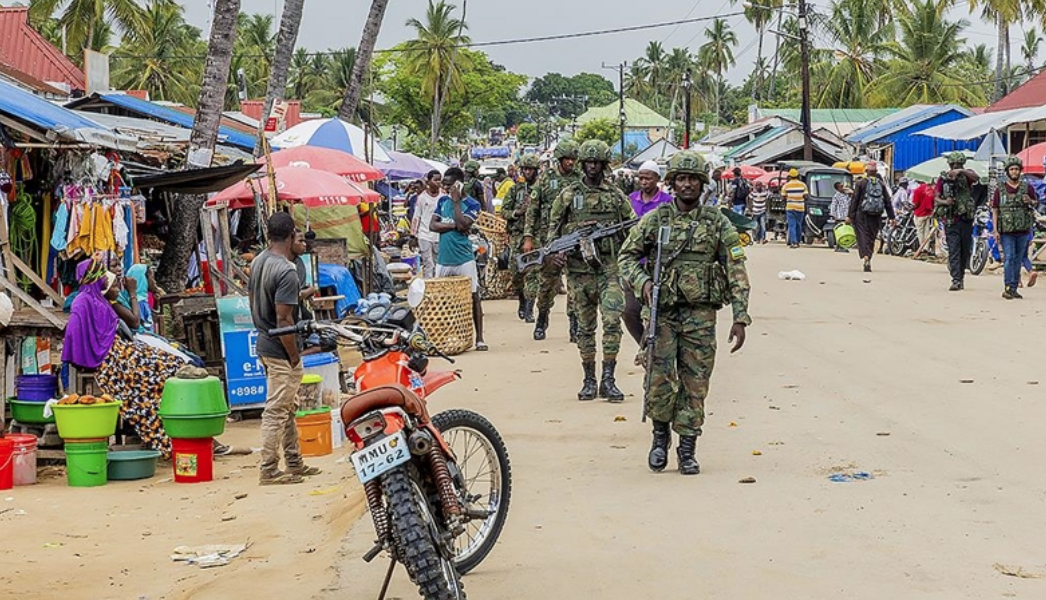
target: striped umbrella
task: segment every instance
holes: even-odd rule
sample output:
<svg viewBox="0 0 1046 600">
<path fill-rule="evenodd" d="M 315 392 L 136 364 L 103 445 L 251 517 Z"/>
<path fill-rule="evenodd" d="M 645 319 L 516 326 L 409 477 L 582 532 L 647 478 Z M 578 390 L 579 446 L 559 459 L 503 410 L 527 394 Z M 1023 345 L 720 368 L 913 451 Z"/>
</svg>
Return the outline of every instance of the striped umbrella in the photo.
<svg viewBox="0 0 1046 600">
<path fill-rule="evenodd" d="M 273 138 L 270 144 L 275 148 L 283 149 L 301 146 L 313 146 L 333 149 L 349 153 L 365 161 L 368 147 L 372 147 L 373 161 L 382 162 L 389 162 L 393 160 L 382 146 L 376 142 L 365 143 L 364 131 L 359 127 L 336 118 L 304 121 Z"/>
</svg>

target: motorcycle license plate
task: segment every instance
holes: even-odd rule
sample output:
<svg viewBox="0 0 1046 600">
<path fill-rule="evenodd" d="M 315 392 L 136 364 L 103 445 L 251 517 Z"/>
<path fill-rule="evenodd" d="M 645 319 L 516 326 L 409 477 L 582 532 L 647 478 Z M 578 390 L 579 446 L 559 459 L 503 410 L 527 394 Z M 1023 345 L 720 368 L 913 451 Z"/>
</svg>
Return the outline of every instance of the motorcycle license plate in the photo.
<svg viewBox="0 0 1046 600">
<path fill-rule="evenodd" d="M 407 445 L 406 438 L 402 431 L 383 439 L 351 455 L 351 459 L 361 483 L 365 483 L 380 476 L 398 466 L 410 460 L 411 454 Z"/>
<path fill-rule="evenodd" d="M 810 214 L 814 216 L 821 216 L 824 214 L 823 213 L 822 209 L 818 208 L 812 208 L 814 207 L 810 208 Z"/>
</svg>

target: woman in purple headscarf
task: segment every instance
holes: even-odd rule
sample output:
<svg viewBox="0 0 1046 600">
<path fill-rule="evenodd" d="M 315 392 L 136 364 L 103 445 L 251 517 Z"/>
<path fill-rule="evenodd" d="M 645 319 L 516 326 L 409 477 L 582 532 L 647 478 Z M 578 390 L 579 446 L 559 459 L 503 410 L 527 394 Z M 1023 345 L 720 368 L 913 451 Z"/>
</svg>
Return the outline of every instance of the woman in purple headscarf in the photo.
<svg viewBox="0 0 1046 600">
<path fill-rule="evenodd" d="M 171 446 L 157 413 L 165 381 L 174 376 L 185 364 L 174 356 L 146 345 L 127 340 L 118 333 L 120 320 L 110 300 L 105 297 L 115 278 L 101 262 L 89 260 L 78 264 L 77 275 L 80 285 L 79 292 L 72 304 L 63 344 L 62 359 L 81 369 L 96 370 L 96 383 L 101 390 L 122 402 L 121 417 L 135 429 L 144 446 L 160 451 L 165 458 L 170 458 Z"/>
</svg>

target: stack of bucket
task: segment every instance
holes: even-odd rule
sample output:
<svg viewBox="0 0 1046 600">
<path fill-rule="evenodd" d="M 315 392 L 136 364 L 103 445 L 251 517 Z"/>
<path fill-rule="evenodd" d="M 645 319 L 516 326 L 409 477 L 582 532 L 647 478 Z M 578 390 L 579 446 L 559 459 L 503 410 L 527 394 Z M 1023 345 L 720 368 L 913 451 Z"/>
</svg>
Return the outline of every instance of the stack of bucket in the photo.
<svg viewBox="0 0 1046 600">
<path fill-rule="evenodd" d="M 109 402 L 87 405 L 53 405 L 59 436 L 65 441 L 66 467 L 68 484 L 73 487 L 91 487 L 104 485 L 107 481 L 107 464 L 108 440 L 115 433 L 121 402 Z"/>
<path fill-rule="evenodd" d="M 35 435 L 25 434 L 10 434 L 0 437 L 0 490 L 8 490 L 15 486 L 31 485 L 36 483 L 37 461 L 37 439 Z"/>
<path fill-rule="evenodd" d="M 54 417 L 43 417 L 44 406 L 48 400 L 56 397 L 57 391 L 57 378 L 53 375 L 43 374 L 45 375 L 21 375 L 16 378 L 16 396 L 7 400 L 10 405 L 13 419 L 21 425 L 42 425 L 54 422 Z"/>
<path fill-rule="evenodd" d="M 209 482 L 213 480 L 213 438 L 222 434 L 229 411 L 220 380 L 214 376 L 201 379 L 168 379 L 165 384 L 159 412 L 165 430 L 172 442 L 172 458 L 175 481 L 179 483 Z"/>
<path fill-rule="evenodd" d="M 334 353 L 320 353 L 301 357 L 304 370 L 301 389 L 298 394 L 298 417 L 305 417 L 310 410 L 312 415 L 320 415 L 317 411 L 325 407 L 335 409 L 340 406 L 341 391 L 340 378 L 340 358 Z M 329 421 L 332 448 L 341 448 L 344 439 L 343 427 L 337 410 L 326 411 L 331 417 Z M 300 438 L 302 432 L 299 426 Z M 313 419 L 322 418 L 313 416 Z"/>
</svg>

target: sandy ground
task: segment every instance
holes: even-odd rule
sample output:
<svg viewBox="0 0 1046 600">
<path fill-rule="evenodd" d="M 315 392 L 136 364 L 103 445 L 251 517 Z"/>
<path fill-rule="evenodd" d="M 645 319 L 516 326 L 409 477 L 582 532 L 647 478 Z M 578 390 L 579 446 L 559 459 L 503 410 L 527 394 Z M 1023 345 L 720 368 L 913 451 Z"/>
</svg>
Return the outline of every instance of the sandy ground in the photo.
<svg viewBox="0 0 1046 600">
<path fill-rule="evenodd" d="M 431 398 L 431 411 L 463 406 L 485 414 L 499 427 L 509 447 L 515 474 L 510 518 L 497 548 L 465 582 L 472 599 L 601 598 L 719 599 L 1046 598 L 1046 581 L 1006 576 L 1000 570 L 1045 576 L 1046 486 L 1039 475 L 1046 444 L 1037 344 L 1046 291 L 1032 288 L 1023 302 L 1003 302 L 999 275 L 968 277 L 966 292 L 950 295 L 944 266 L 880 257 L 874 274 L 862 274 L 857 256 L 770 246 L 750 249 L 754 323 L 745 349 L 735 357 L 720 353 L 698 456 L 704 473 L 685 479 L 673 470 L 651 475 L 645 467 L 650 425 L 640 423 L 641 374 L 633 367 L 620 369 L 619 380 L 629 397 L 624 405 L 576 402 L 581 373 L 575 349 L 566 342 L 565 317 L 557 313 L 548 341 L 535 344 L 509 301 L 487 304 L 490 353 L 460 356 L 464 379 Z M 0 494 L 0 510 L 17 509 L 0 515 L 0 589 L 18 589 L 21 598 L 282 598 L 363 599 L 376 597 L 387 562 L 361 562 L 374 537 L 356 485 L 338 454 L 314 462 L 329 471 L 303 487 L 258 488 L 255 458 L 222 459 L 213 485 L 175 485 L 164 474 L 145 483 L 118 483 L 90 490 L 66 488 L 62 479 Z M 255 543 L 246 555 L 225 568 L 203 570 L 172 563 L 167 555 L 178 545 L 243 542 Z M 225 441 L 257 445 L 257 421 L 236 425 Z M 389 598 L 418 597 L 401 568 L 395 576 Z M 828 476 L 849 470 L 874 473 L 871 481 L 833 483 Z M 805 282 L 779 281 L 778 270 L 804 270 Z M 635 347 L 628 341 L 622 358 L 629 363 Z"/>
<path fill-rule="evenodd" d="M 462 405 L 485 414 L 502 430 L 512 455 L 515 488 L 508 525 L 495 552 L 465 581 L 470 598 L 731 599 L 1046 598 L 1046 581 L 1002 575 L 1000 569 L 1045 576 L 1046 485 L 1038 475 L 1046 445 L 1041 424 L 1046 418 L 1037 348 L 1045 292 L 1033 288 L 1022 303 L 1001 301 L 1001 276 L 968 277 L 966 293 L 950 294 L 945 267 L 879 256 L 873 274 L 860 273 L 858 258 L 818 249 L 789 250 L 773 245 L 750 249 L 754 319 L 745 350 L 732 357 L 721 351 L 708 405 L 709 417 L 699 450 L 703 474 L 685 479 L 673 470 L 653 475 L 645 467 L 650 425 L 640 423 L 641 376 L 633 367 L 620 379 L 629 398 L 623 406 L 575 401 L 581 371 L 574 349 L 565 342 L 565 320 L 558 315 L 546 343 L 529 341 L 529 328 L 515 321 L 507 302 L 488 307 L 491 353 L 463 356 L 464 381 L 433 396 L 434 410 Z M 369 519 L 361 519 L 351 531 L 338 562 L 338 582 L 319 598 L 375 598 L 386 565 L 359 560 L 374 539 Z M 402 568 L 394 578 L 390 598 L 416 598 Z M 874 473 L 874 480 L 834 484 L 828 476 L 849 470 Z M 802 269 L 809 278 L 800 282 L 777 280 L 779 270 Z M 721 347 L 725 346 L 726 323 L 721 323 Z"/>
</svg>

